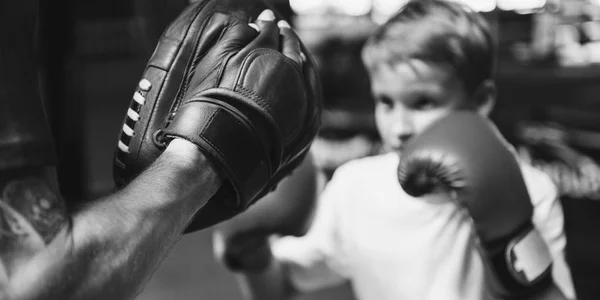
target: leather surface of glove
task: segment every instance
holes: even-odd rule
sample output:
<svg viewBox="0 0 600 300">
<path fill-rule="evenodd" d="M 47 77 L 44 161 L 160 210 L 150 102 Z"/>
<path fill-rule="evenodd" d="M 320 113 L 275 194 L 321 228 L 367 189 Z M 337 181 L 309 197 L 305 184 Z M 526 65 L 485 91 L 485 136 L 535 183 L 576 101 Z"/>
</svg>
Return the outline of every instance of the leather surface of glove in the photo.
<svg viewBox="0 0 600 300">
<path fill-rule="evenodd" d="M 271 190 L 301 162 L 318 130 L 321 111 L 321 89 L 314 63 L 299 40 L 297 42 L 298 53 L 303 52 L 302 65 L 282 53 L 282 37 L 275 21 L 258 32 L 249 25 L 267 5 L 257 0 L 207 0 L 193 3 L 182 12 L 165 31 L 146 67 L 127 113 L 115 156 L 114 179 L 118 186 L 124 185 L 153 163 L 173 138 L 187 139 L 197 145 L 203 153 L 213 161 L 226 180 L 215 196 L 199 211 L 186 232 L 202 229 L 227 219 L 245 210 L 253 203 Z"/>
<path fill-rule="evenodd" d="M 408 194 L 415 197 L 426 197 L 436 194 L 445 194 L 468 212 L 477 235 L 479 251 L 490 275 L 492 291 L 499 297 L 521 299 L 550 285 L 552 281 L 551 272 L 551 258 L 548 247 L 532 224 L 533 207 L 518 162 L 505 141 L 489 120 L 473 112 L 462 111 L 451 114 L 437 121 L 407 143 L 401 154 L 398 169 L 398 178 L 401 185 Z"/>
</svg>

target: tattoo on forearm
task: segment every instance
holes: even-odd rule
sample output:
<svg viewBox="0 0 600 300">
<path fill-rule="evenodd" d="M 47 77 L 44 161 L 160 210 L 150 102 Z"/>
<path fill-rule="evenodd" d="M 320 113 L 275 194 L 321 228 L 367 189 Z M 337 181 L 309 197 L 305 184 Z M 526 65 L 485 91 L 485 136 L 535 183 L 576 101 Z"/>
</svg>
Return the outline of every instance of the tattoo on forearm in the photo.
<svg viewBox="0 0 600 300">
<path fill-rule="evenodd" d="M 16 237 L 27 233 L 25 228 L 31 226 L 42 238 L 46 244 L 50 242 L 67 221 L 66 209 L 61 197 L 52 191 L 48 185 L 43 181 L 33 178 L 25 178 L 27 179 L 13 180 L 5 185 L 0 196 L 0 237 L 0 241 L 12 235 Z M 26 222 L 29 224 L 22 224 Z"/>
</svg>

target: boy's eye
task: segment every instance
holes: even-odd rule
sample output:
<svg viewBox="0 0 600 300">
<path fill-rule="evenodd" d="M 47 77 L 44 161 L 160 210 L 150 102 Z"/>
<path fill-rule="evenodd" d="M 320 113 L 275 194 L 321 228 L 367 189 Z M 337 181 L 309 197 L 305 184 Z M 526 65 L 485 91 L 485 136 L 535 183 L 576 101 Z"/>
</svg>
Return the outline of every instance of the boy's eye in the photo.
<svg viewBox="0 0 600 300">
<path fill-rule="evenodd" d="M 393 100 L 388 97 L 384 96 L 379 96 L 381 97 L 377 97 L 377 102 L 388 108 L 394 107 L 393 106 Z"/>
<path fill-rule="evenodd" d="M 429 97 L 419 97 L 413 104 L 414 108 L 418 110 L 427 110 L 432 109 L 436 107 L 436 101 L 433 99 Z"/>
</svg>

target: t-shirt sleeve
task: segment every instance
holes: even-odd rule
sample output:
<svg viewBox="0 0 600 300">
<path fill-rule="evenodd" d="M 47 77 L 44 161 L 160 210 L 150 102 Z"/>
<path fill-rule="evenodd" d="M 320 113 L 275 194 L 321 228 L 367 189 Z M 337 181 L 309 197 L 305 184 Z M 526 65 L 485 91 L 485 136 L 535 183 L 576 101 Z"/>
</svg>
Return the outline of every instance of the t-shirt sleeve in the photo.
<svg viewBox="0 0 600 300">
<path fill-rule="evenodd" d="M 298 291 L 305 292 L 313 291 L 342 284 L 346 281 L 345 268 L 339 247 L 340 237 L 338 233 L 338 213 L 337 204 L 344 199 L 344 183 L 337 171 L 319 196 L 318 203 L 313 222 L 307 234 L 302 237 L 282 237 L 275 240 L 272 245 L 274 256 L 280 261 L 287 265 L 289 279 L 291 283 Z"/>
<path fill-rule="evenodd" d="M 575 293 L 570 270 L 566 262 L 565 254 L 566 240 L 564 229 L 564 217 L 561 203 L 558 198 L 557 188 L 547 174 L 528 165 L 522 165 L 524 178 L 526 182 L 534 209 L 533 222 L 535 227 L 537 228 L 549 247 L 553 258 L 553 268 L 552 272 L 555 283 L 568 299 L 575 299 Z"/>
</svg>

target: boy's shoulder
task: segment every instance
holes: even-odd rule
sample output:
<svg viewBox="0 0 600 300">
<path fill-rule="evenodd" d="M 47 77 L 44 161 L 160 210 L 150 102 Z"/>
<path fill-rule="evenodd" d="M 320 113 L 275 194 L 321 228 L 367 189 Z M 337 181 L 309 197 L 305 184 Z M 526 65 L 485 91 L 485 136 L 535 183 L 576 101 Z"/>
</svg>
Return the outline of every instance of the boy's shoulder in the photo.
<svg viewBox="0 0 600 300">
<path fill-rule="evenodd" d="M 513 154 L 520 166 L 522 176 L 529 193 L 532 203 L 536 205 L 546 201 L 553 201 L 557 199 L 558 195 L 557 187 L 549 175 L 532 165 L 529 160 L 523 158 L 512 144 L 506 142 L 508 150 Z"/>
<path fill-rule="evenodd" d="M 533 166 L 529 163 L 521 159 L 517 158 L 519 162 L 524 180 L 530 195 L 531 199 L 534 204 L 546 200 L 554 200 L 558 195 L 557 188 L 550 176 L 541 170 Z"/>
</svg>

